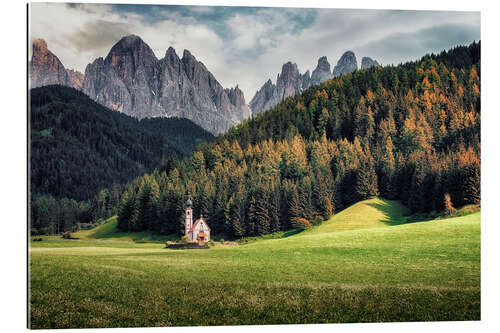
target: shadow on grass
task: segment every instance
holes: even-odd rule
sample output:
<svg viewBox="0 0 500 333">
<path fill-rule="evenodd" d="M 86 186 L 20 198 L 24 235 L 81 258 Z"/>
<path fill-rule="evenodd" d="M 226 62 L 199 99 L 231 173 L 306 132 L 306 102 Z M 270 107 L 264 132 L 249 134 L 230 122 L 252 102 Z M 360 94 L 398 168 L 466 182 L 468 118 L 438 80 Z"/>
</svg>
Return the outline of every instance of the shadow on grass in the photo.
<svg viewBox="0 0 500 333">
<path fill-rule="evenodd" d="M 284 232 L 283 236 L 280 238 L 284 238 L 292 236 L 297 234 L 301 232 L 302 231 L 297 229 L 294 229 Z"/>
<path fill-rule="evenodd" d="M 402 204 L 398 201 L 388 200 L 380 198 L 379 200 L 384 203 L 367 203 L 367 205 L 372 207 L 378 210 L 384 214 L 385 218 L 382 222 L 390 226 L 400 225 L 403 224 L 408 223 L 408 216 L 404 216 L 409 212 L 407 208 Z"/>
</svg>

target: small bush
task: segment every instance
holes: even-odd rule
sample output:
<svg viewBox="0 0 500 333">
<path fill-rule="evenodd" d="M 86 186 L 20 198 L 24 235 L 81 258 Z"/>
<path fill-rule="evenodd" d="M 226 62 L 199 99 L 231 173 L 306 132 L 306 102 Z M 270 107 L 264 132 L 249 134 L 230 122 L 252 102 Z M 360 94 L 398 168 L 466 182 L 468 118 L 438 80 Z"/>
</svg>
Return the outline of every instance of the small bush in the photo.
<svg viewBox="0 0 500 333">
<path fill-rule="evenodd" d="M 320 225 L 323 221 L 323 217 L 321 216 L 316 216 L 312 223 L 312 225 L 316 226 Z"/>
<path fill-rule="evenodd" d="M 311 223 L 307 220 L 304 218 L 297 218 L 292 220 L 292 224 L 293 228 L 300 230 L 304 230 L 309 228 L 310 226 L 311 228 Z"/>
<path fill-rule="evenodd" d="M 220 241 L 221 244 L 224 244 L 225 241 L 224 238 L 221 238 Z"/>
</svg>

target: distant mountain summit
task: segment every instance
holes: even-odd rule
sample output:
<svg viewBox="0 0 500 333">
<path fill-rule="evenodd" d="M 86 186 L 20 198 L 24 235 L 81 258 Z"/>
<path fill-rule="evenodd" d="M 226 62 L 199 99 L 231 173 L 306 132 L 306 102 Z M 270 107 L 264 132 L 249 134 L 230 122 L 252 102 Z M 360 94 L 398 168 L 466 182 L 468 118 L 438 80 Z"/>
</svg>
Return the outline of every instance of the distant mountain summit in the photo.
<svg viewBox="0 0 500 333">
<path fill-rule="evenodd" d="M 73 86 L 73 80 L 75 76 L 75 71 L 68 72 L 63 65 L 59 58 L 48 49 L 46 42 L 42 39 L 36 39 L 33 43 L 33 50 L 32 57 L 29 63 L 29 67 L 28 71 L 30 88 L 33 88 L 48 85 L 56 84 L 68 86 Z"/>
<path fill-rule="evenodd" d="M 254 96 L 250 102 L 249 105 L 252 110 L 253 116 L 274 106 L 282 101 L 287 97 L 292 96 L 305 89 L 310 86 L 310 82 L 309 71 L 302 75 L 299 72 L 297 64 L 291 62 L 287 62 L 282 67 L 281 73 L 277 75 L 276 85 L 269 79 Z"/>
<path fill-rule="evenodd" d="M 365 69 L 369 68 L 373 66 L 379 66 L 379 63 L 375 60 L 369 57 L 363 57 L 361 63 L 361 69 Z"/>
<path fill-rule="evenodd" d="M 350 73 L 358 69 L 356 55 L 351 51 L 346 51 L 338 61 L 332 72 L 331 68 L 326 56 L 323 56 L 318 59 L 318 64 L 310 76 L 308 69 L 304 74 L 301 75 L 296 64 L 291 62 L 284 63 L 281 73 L 278 75 L 275 86 L 270 79 L 258 90 L 252 99 L 249 104 L 253 116 L 265 111 L 275 106 L 289 96 L 293 96 L 312 86 L 329 80 L 337 76 Z M 368 57 L 363 57 L 362 64 L 362 69 L 377 65 L 378 62 Z"/>
<path fill-rule="evenodd" d="M 333 77 L 331 71 L 330 67 L 330 63 L 328 61 L 326 56 L 325 56 L 318 58 L 318 63 L 316 68 L 312 73 L 311 78 L 310 85 L 315 85 L 328 80 L 332 78 Z"/>
<path fill-rule="evenodd" d="M 138 35 L 125 36 L 113 46 L 105 58 L 97 58 L 85 68 L 85 75 L 75 71 L 67 71 L 57 57 L 47 49 L 47 44 L 42 40 L 36 40 L 33 46 L 33 55 L 30 64 L 30 78 L 31 88 L 51 84 L 70 86 L 80 90 L 99 103 L 110 108 L 141 119 L 147 117 L 176 117 L 187 118 L 214 134 L 222 133 L 232 126 L 251 116 L 251 112 L 245 102 L 243 92 L 238 88 L 224 89 L 203 63 L 199 62 L 188 50 L 184 50 L 183 57 L 179 58 L 171 46 L 166 52 L 164 58 L 158 60 L 152 50 Z"/>
<path fill-rule="evenodd" d="M 354 52 L 350 51 L 346 51 L 341 57 L 338 61 L 336 66 L 334 67 L 333 72 L 333 76 L 338 76 L 356 71 L 358 69 L 356 56 L 355 56 Z"/>
</svg>

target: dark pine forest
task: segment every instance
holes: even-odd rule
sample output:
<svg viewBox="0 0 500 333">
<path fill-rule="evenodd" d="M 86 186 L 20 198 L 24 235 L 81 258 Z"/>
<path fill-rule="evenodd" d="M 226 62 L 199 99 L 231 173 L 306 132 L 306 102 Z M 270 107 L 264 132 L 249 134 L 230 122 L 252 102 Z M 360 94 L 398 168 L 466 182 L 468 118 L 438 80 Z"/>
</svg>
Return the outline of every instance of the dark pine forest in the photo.
<svg viewBox="0 0 500 333">
<path fill-rule="evenodd" d="M 176 118 L 137 119 L 106 108 L 93 101 L 84 94 L 72 88 L 55 85 L 32 89 L 30 93 L 30 125 L 31 129 L 30 164 L 30 182 L 32 197 L 32 227 L 35 232 L 55 232 L 71 228 L 76 221 L 91 222 L 116 213 L 123 185 L 135 178 L 156 168 L 167 170 L 174 160 L 191 155 L 197 145 L 201 143 L 215 140 L 212 135 L 189 120 Z"/>
</svg>

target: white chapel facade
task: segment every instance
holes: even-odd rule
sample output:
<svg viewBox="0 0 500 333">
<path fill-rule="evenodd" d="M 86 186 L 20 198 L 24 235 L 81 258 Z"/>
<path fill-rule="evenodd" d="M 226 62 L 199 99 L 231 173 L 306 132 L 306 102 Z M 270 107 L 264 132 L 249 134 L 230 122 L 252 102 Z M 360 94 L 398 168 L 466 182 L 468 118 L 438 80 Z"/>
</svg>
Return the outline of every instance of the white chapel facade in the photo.
<svg viewBox="0 0 500 333">
<path fill-rule="evenodd" d="M 186 203 L 185 220 L 185 233 L 189 238 L 190 241 L 200 241 L 206 242 L 210 241 L 210 228 L 202 216 L 193 223 L 193 217 L 192 202 L 189 198 Z"/>
</svg>

